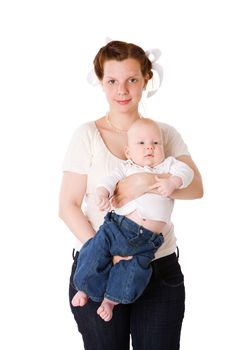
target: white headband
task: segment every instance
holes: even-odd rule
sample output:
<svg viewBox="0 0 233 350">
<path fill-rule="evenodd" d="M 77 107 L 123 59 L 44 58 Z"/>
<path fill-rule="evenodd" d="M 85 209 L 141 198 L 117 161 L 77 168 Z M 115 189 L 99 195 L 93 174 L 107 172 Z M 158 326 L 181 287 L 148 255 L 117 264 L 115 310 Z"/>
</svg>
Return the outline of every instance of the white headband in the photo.
<svg viewBox="0 0 233 350">
<path fill-rule="evenodd" d="M 163 78 L 163 70 L 162 66 L 155 62 L 159 59 L 159 58 L 161 55 L 161 51 L 158 49 L 154 48 L 154 49 L 147 50 L 145 53 L 149 60 L 151 61 L 152 65 L 152 70 L 156 71 L 159 77 L 159 82 L 158 87 L 147 92 L 147 96 L 148 98 L 152 96 L 157 92 L 161 85 Z M 94 71 L 94 69 L 92 69 L 88 74 L 87 79 L 89 83 L 93 86 L 97 86 L 100 82 Z M 106 44 L 112 41 L 110 38 L 106 38 Z"/>
</svg>

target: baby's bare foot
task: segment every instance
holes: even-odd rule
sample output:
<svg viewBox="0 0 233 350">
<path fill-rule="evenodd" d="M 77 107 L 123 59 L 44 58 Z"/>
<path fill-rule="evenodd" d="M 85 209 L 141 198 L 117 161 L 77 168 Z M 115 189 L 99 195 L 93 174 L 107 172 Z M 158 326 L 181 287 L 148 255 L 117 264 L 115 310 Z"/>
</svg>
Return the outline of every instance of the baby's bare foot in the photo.
<svg viewBox="0 0 233 350">
<path fill-rule="evenodd" d="M 112 319 L 113 311 L 114 306 L 118 304 L 118 303 L 112 301 L 107 299 L 104 299 L 100 306 L 97 310 L 97 314 L 106 322 L 111 320 Z"/>
<path fill-rule="evenodd" d="M 100 307 L 98 308 L 97 313 L 104 321 L 110 321 L 112 317 L 112 312 L 113 306 L 108 303 L 102 303 Z"/>
<path fill-rule="evenodd" d="M 78 291 L 73 298 L 71 302 L 74 307 L 78 306 L 82 307 L 83 306 L 87 303 L 88 299 L 88 296 L 86 295 L 87 294 L 81 291 Z"/>
</svg>

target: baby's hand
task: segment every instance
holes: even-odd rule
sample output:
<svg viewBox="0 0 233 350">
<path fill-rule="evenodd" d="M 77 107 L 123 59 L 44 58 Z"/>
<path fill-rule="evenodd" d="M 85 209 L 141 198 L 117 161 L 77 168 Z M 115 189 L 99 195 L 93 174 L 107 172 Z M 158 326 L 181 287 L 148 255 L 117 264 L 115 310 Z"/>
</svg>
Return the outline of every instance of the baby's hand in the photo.
<svg viewBox="0 0 233 350">
<path fill-rule="evenodd" d="M 112 208 L 111 207 L 110 203 L 109 198 L 101 196 L 97 196 L 96 199 L 96 203 L 99 209 L 99 210 L 104 211 L 108 211 Z"/>
<path fill-rule="evenodd" d="M 179 188 L 182 183 L 182 181 L 180 178 L 171 176 L 168 178 L 160 178 L 156 176 L 156 178 L 157 182 L 155 186 L 156 192 L 157 193 L 163 197 L 168 197 L 178 188 Z"/>
<path fill-rule="evenodd" d="M 101 186 L 96 188 L 95 198 L 97 206 L 98 206 L 99 210 L 104 211 L 109 211 L 111 208 L 111 206 L 109 198 L 109 191 L 104 187 Z"/>
</svg>

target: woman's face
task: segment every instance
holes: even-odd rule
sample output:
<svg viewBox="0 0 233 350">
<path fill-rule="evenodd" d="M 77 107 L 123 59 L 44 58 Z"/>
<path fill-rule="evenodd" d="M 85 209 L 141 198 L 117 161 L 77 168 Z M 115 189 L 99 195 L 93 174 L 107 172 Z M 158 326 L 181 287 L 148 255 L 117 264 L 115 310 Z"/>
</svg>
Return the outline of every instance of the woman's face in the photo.
<svg viewBox="0 0 233 350">
<path fill-rule="evenodd" d="M 110 60 L 105 62 L 104 67 L 104 74 L 102 82 L 103 89 L 106 95 L 107 100 L 110 106 L 110 109 L 113 109 L 119 112 L 129 112 L 137 109 L 142 95 L 142 91 L 148 80 L 142 75 L 139 62 L 135 59 L 130 58 L 122 61 Z"/>
</svg>

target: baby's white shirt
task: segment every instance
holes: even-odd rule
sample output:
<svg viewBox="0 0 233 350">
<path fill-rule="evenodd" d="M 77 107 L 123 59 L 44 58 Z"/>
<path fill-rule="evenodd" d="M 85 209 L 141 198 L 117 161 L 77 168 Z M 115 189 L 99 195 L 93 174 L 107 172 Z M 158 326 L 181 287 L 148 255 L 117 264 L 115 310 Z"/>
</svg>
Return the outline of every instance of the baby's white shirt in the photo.
<svg viewBox="0 0 233 350">
<path fill-rule="evenodd" d="M 182 184 L 179 188 L 186 188 L 192 181 L 194 173 L 192 169 L 184 163 L 170 156 L 165 159 L 162 163 L 154 167 L 144 166 L 140 166 L 136 164 L 131 160 L 123 161 L 111 176 L 106 177 L 97 187 L 105 187 L 108 191 L 111 197 L 114 191 L 116 185 L 119 181 L 128 176 L 137 173 L 165 174 L 169 173 L 182 179 Z M 170 224 L 171 216 L 174 204 L 174 200 L 168 197 L 163 197 L 153 193 L 145 193 L 145 194 L 131 201 L 119 208 L 114 209 L 115 213 L 121 215 L 128 215 L 136 210 L 139 216 L 144 219 L 160 221 Z"/>
</svg>

